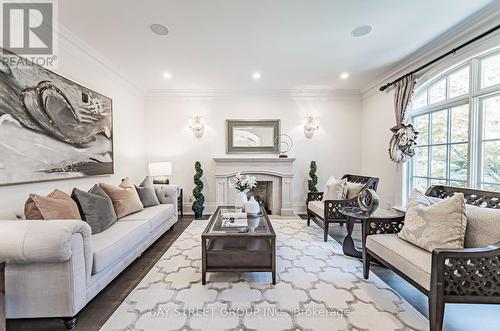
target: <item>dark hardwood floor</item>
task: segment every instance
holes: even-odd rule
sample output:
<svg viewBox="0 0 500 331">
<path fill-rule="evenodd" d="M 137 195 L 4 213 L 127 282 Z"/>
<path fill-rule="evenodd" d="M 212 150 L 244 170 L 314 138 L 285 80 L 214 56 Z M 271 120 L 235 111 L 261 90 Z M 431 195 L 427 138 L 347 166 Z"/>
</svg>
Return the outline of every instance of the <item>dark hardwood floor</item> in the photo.
<svg viewBox="0 0 500 331">
<path fill-rule="evenodd" d="M 191 222 L 193 218 L 188 216 L 184 216 L 176 224 L 172 230 L 168 231 L 151 246 L 137 259 L 132 263 L 104 289 L 79 313 L 76 327 L 72 330 L 81 331 L 89 331 L 98 330 L 106 321 L 126 297 L 131 292 L 154 265 Z M 66 330 L 61 319 L 55 318 L 48 319 L 29 319 L 7 320 L 7 331 L 42 330 L 51 331 Z"/>
<path fill-rule="evenodd" d="M 91 331 L 98 330 L 115 310 L 183 231 L 192 222 L 192 217 L 184 216 L 172 230 L 167 232 L 103 290 L 80 312 L 78 321 L 75 330 L 80 331 Z M 480 327 L 481 331 L 500 331 L 500 305 L 470 305 L 448 304 L 446 308 L 444 331 L 467 331 L 476 330 Z M 426 317 L 428 317 L 427 306 L 427 298 L 400 277 L 393 272 L 383 267 L 374 265 L 371 270 L 404 298 Z M 66 330 L 61 319 L 24 319 L 20 320 L 7 320 L 7 331 L 37 330 L 60 331 Z M 345 226 L 331 224 L 329 234 L 341 244 L 346 234 Z M 360 227 L 356 224 L 353 236 L 355 243 L 360 246 Z"/>
</svg>

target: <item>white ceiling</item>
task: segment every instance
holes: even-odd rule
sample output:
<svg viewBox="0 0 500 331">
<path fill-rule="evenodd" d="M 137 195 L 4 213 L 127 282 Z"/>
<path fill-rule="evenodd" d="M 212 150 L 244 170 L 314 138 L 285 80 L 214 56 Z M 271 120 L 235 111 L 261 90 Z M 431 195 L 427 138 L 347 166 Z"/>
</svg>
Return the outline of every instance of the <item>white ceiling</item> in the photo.
<svg viewBox="0 0 500 331">
<path fill-rule="evenodd" d="M 210 0 L 141 0 L 104 1 L 100 0 L 59 1 L 60 23 L 96 50 L 112 63 L 135 85 L 146 91 L 156 89 L 273 89 L 310 88 L 363 89 L 407 56 L 487 5 L 492 0 L 421 0 L 417 1 L 385 0 Z M 374 31 L 366 37 L 354 38 L 350 36 L 350 31 L 358 25 L 373 25 Z M 150 23 L 161 23 L 169 27 L 171 33 L 166 37 L 154 36 L 149 29 Z M 258 82 L 251 78 L 253 71 L 261 71 L 262 77 Z M 345 70 L 351 74 L 349 79 L 341 80 L 338 75 Z M 171 72 L 173 79 L 165 80 L 161 74 L 165 71 Z"/>
</svg>

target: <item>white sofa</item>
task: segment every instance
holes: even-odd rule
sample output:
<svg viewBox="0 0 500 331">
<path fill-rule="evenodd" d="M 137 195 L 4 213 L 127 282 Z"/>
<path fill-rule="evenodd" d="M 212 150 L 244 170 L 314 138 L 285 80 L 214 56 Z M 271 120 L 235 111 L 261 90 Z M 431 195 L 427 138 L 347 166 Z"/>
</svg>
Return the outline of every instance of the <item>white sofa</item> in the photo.
<svg viewBox="0 0 500 331">
<path fill-rule="evenodd" d="M 147 248 L 178 221 L 177 202 L 177 187 L 170 184 L 167 188 L 163 185 L 164 203 L 121 218 L 103 232 L 93 235 L 89 226 L 86 222 L 78 220 L 62 220 L 46 221 L 6 220 L 0 221 L 0 259 L 6 262 L 5 278 L 6 292 L 6 318 L 64 317 L 67 328 L 74 327 L 77 313 L 132 262 L 144 252 Z"/>
</svg>

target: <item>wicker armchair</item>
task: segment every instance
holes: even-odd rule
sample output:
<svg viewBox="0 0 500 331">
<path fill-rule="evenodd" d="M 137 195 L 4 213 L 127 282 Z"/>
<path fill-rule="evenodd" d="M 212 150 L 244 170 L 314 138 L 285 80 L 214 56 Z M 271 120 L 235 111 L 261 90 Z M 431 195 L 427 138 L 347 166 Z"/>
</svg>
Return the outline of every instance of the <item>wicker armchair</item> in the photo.
<svg viewBox="0 0 500 331">
<path fill-rule="evenodd" d="M 324 241 L 328 241 L 328 231 L 330 223 L 335 223 L 344 224 L 346 221 L 346 217 L 339 212 L 339 208 L 350 207 L 354 207 L 358 206 L 357 197 L 352 199 L 344 200 L 328 200 L 322 201 L 324 192 L 308 192 L 307 203 L 307 224 L 309 227 L 311 217 L 315 217 L 323 222 L 324 234 Z M 364 184 L 363 189 L 366 188 L 372 189 L 376 191 L 378 185 L 379 179 L 374 177 L 370 177 L 346 174 L 342 178 L 342 179 L 346 178 L 348 182 Z M 324 202 L 317 208 L 310 208 L 309 203 L 313 201 L 320 201 Z"/>
<path fill-rule="evenodd" d="M 374 252 L 378 247 L 373 243 L 389 242 L 391 237 L 396 240 L 391 234 L 396 234 L 402 229 L 404 222 L 404 217 L 383 220 L 371 219 L 364 222 L 362 229 L 363 253 L 363 270 L 364 278 L 368 280 L 370 261 L 374 259 L 391 269 L 423 293 L 428 296 L 430 331 L 441 331 L 444 318 L 445 303 L 471 303 L 494 304 L 500 303 L 500 242 L 486 247 L 478 248 L 448 249 L 435 249 L 432 253 L 427 253 L 426 263 L 430 263 L 427 267 L 430 271 L 430 278 L 428 274 L 424 283 L 414 272 L 404 272 L 394 265 L 400 262 L 393 256 L 391 262 L 386 261 L 391 259 L 391 253 L 385 254 L 385 258 Z M 450 197 L 456 192 L 464 193 L 467 203 L 485 208 L 500 209 L 500 193 L 443 186 L 431 186 L 425 194 L 430 197 L 443 198 Z M 396 255 L 400 258 L 404 258 L 404 246 Z M 412 254 L 412 258 L 416 258 L 417 254 Z M 400 247 L 392 244 L 392 248 Z"/>
</svg>

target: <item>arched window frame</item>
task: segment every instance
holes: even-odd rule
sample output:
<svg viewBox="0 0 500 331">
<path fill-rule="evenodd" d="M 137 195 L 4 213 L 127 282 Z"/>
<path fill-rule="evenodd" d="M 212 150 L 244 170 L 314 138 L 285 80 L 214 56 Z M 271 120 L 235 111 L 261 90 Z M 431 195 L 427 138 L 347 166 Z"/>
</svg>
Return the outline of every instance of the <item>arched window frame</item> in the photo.
<svg viewBox="0 0 500 331">
<path fill-rule="evenodd" d="M 496 47 L 487 51 L 480 52 L 476 49 L 476 55 L 470 56 L 454 65 L 447 68 L 438 73 L 434 72 L 428 74 L 418 82 L 411 107 L 410 120 L 414 125 L 418 125 L 419 119 L 429 119 L 426 126 L 428 137 L 424 131 L 418 141 L 417 150 L 417 156 L 408 163 L 407 170 L 407 193 L 416 188 L 424 189 L 431 185 L 442 184 L 500 191 L 500 173 L 497 181 L 491 181 L 491 176 L 485 176 L 484 161 L 488 148 L 492 144 L 500 144 L 500 124 L 498 128 L 498 134 L 491 136 L 491 125 L 485 126 L 485 104 L 491 104 L 491 100 L 500 100 L 500 81 L 495 81 L 494 85 L 484 86 L 482 79 L 485 60 L 500 56 L 500 43 L 495 42 Z M 468 92 L 461 95 L 451 96 L 450 91 L 450 77 L 468 67 Z M 463 113 L 466 108 L 468 113 L 467 137 L 466 141 L 457 141 L 453 135 L 454 115 L 457 109 Z M 458 175 L 454 171 L 450 159 L 457 155 L 456 150 L 464 151 L 466 145 L 467 157 L 467 171 Z M 447 128 L 441 141 L 434 141 L 432 135 L 432 125 L 437 123 L 438 115 L 447 118 L 442 122 Z M 430 91 L 439 84 L 442 84 L 444 78 L 445 85 L 445 100 L 431 103 L 431 96 Z M 445 150 L 444 168 L 442 172 L 436 171 L 439 162 L 433 162 L 432 153 Z M 421 95 L 425 95 L 426 103 L 423 107 L 421 102 Z M 420 160 L 427 159 L 426 164 Z M 426 172 L 422 174 L 424 168 Z M 439 172 L 439 176 L 434 175 Z"/>
</svg>

